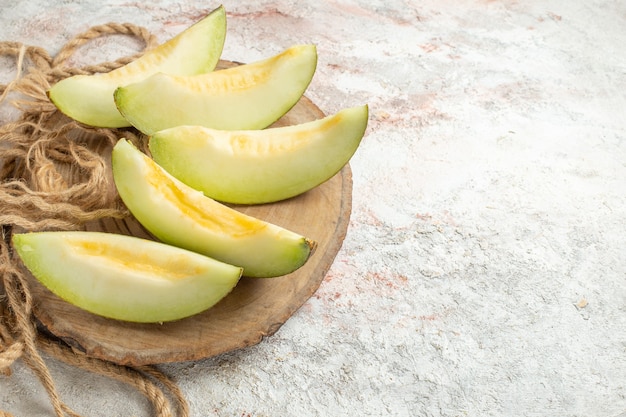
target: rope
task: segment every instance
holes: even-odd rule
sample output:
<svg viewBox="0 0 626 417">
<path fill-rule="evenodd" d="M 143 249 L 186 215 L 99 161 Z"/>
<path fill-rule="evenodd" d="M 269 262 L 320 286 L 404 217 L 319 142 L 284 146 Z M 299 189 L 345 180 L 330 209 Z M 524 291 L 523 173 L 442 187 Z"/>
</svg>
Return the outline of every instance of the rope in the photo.
<svg viewBox="0 0 626 417">
<path fill-rule="evenodd" d="M 78 229 L 86 222 L 107 217 L 123 218 L 128 214 L 116 193 L 102 193 L 103 189 L 110 189 L 108 167 L 101 151 L 102 146 L 113 145 L 121 134 L 141 144 L 143 139 L 130 130 L 90 128 L 63 116 L 45 95 L 50 85 L 72 75 L 107 72 L 134 60 L 137 55 L 82 68 L 69 67 L 66 62 L 83 46 L 99 36 L 123 35 L 139 39 L 148 50 L 156 45 L 156 38 L 145 29 L 131 24 L 112 23 L 93 27 L 67 42 L 55 57 L 51 57 L 44 49 L 15 42 L 0 42 L 0 54 L 15 58 L 16 75 L 7 85 L 0 85 L 0 105 L 8 104 L 9 98 L 15 97 L 11 103 L 21 113 L 17 120 L 0 124 L 0 222 L 2 234 L 0 241 L 0 374 L 9 377 L 13 363 L 21 359 L 39 380 L 46 391 L 56 417 L 79 416 L 60 397 L 42 353 L 76 367 L 121 381 L 133 387 L 147 397 L 158 417 L 189 416 L 188 404 L 178 386 L 154 366 L 131 367 L 89 357 L 37 331 L 32 310 L 33 304 L 29 285 L 11 248 L 10 237 L 13 227 L 27 230 Z M 0 417 L 13 417 L 9 412 L 0 410 Z"/>
</svg>

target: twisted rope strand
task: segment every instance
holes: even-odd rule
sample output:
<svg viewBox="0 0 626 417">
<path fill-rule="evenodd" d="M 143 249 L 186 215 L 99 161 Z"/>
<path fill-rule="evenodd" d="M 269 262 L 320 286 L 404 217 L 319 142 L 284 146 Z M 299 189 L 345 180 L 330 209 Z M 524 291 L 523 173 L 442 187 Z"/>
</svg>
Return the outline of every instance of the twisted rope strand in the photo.
<svg viewBox="0 0 626 417">
<path fill-rule="evenodd" d="M 27 58 L 31 61 L 33 66 L 43 71 L 48 71 L 51 69 L 52 59 L 48 53 L 42 48 L 34 46 L 29 46 L 18 42 L 6 41 L 0 43 L 0 55 L 6 55 L 16 57 L 16 75 L 13 81 L 7 85 L 0 85 L 0 102 L 4 101 L 5 93 L 13 87 L 14 87 L 16 82 L 20 79 L 24 64 L 25 58 Z"/>
<path fill-rule="evenodd" d="M 62 68 L 68 59 L 83 45 L 96 38 L 109 35 L 126 35 L 143 41 L 145 45 L 144 50 L 152 49 L 157 43 L 157 38 L 145 29 L 131 24 L 107 23 L 109 24 L 93 26 L 87 31 L 76 36 L 64 45 L 52 61 L 52 68 Z M 121 62 L 128 63 L 137 56 L 133 57 L 125 57 L 120 60 L 110 63 L 103 63 L 97 66 L 87 68 L 83 70 L 89 73 L 102 72 L 119 67 Z M 97 69 L 103 69 L 102 71 Z"/>
<path fill-rule="evenodd" d="M 143 366 L 141 367 L 137 367 L 138 370 L 158 381 L 169 391 L 174 398 L 177 406 L 179 417 L 188 417 L 190 412 L 188 404 L 180 388 L 168 377 L 163 373 L 152 366 Z"/>
<path fill-rule="evenodd" d="M 174 415 L 171 406 L 170 402 L 165 394 L 149 377 L 151 375 L 142 373 L 141 370 L 130 367 L 114 364 L 110 362 L 89 357 L 83 354 L 72 351 L 69 347 L 50 340 L 42 336 L 38 340 L 40 348 L 48 354 L 67 364 L 114 379 L 130 385 L 134 387 L 151 401 L 157 417 L 169 417 Z"/>
</svg>

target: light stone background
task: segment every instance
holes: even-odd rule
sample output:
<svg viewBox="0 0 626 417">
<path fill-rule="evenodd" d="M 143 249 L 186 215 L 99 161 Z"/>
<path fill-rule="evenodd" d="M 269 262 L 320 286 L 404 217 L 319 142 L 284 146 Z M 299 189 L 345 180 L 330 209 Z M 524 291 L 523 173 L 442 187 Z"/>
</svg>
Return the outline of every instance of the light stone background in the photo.
<svg viewBox="0 0 626 417">
<path fill-rule="evenodd" d="M 386 1 L 364 0 L 308 2 L 264 1 L 224 1 L 228 14 L 228 32 L 223 58 L 248 62 L 267 57 L 295 43 L 316 43 L 319 54 L 318 70 L 307 94 L 326 113 L 367 102 L 372 112 L 367 135 L 351 162 L 354 178 L 353 215 L 344 245 L 320 289 L 276 334 L 254 347 L 205 360 L 162 366 L 186 392 L 194 416 L 554 416 L 626 417 L 626 2 L 619 0 Z M 149 28 L 164 41 L 219 4 L 206 1 L 52 0 L 18 1 L 0 0 L 0 38 L 42 46 L 54 54 L 67 39 L 93 25 L 111 21 L 135 23 Z M 50 361 L 50 367 L 63 398 L 76 410 L 89 416 L 150 416 L 150 404 L 127 386 Z M 32 417 L 52 414 L 46 396 L 32 374 L 19 362 L 11 378 L 0 378 L 0 409 Z M 133 45 L 121 40 L 107 56 L 107 46 L 83 54 L 93 64 L 132 51 Z M 5 81 L 13 74 L 11 61 L 0 57 Z"/>
</svg>

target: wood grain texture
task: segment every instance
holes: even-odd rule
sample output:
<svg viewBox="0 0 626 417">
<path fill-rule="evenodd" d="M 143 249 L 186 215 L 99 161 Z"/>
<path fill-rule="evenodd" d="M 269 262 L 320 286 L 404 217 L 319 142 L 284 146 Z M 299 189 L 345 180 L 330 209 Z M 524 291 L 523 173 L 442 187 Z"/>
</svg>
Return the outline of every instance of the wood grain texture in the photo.
<svg viewBox="0 0 626 417">
<path fill-rule="evenodd" d="M 195 360 L 212 356 L 253 345 L 276 332 L 289 318 L 319 287 L 341 246 L 347 230 L 351 211 L 352 178 L 350 166 L 346 165 L 339 173 L 325 183 L 306 193 L 291 199 L 271 204 L 252 206 L 232 206 L 243 212 L 292 230 L 317 241 L 317 249 L 307 263 L 298 270 L 286 276 L 267 279 L 243 278 L 232 293 L 211 309 L 186 319 L 162 324 L 135 324 L 108 319 L 87 312 L 61 300 L 31 277 L 33 295 L 36 301 L 34 312 L 42 327 L 64 342 L 89 356 L 127 365 L 140 365 Z M 121 220 L 109 218 L 86 225 L 84 229 L 126 234 L 148 238 L 153 238 L 132 216 Z M 324 117 L 323 112 L 304 96 L 275 126 L 296 124 Z"/>
</svg>

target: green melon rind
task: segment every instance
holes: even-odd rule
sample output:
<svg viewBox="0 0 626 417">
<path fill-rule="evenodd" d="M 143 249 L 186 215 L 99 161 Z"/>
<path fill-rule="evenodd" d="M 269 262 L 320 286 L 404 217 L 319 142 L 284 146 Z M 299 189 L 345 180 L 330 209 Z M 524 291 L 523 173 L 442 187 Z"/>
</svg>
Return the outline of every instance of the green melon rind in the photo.
<svg viewBox="0 0 626 417">
<path fill-rule="evenodd" d="M 71 231 L 67 232 L 42 232 L 15 234 L 12 238 L 13 245 L 22 261 L 31 274 L 53 293 L 66 301 L 94 314 L 113 319 L 132 322 L 151 323 L 178 320 L 201 312 L 210 308 L 232 291 L 241 276 L 241 268 L 225 264 L 199 254 L 153 241 L 113 233 Z M 87 252 L 79 250 L 86 245 L 105 248 L 111 246 L 118 252 L 126 252 L 128 257 L 106 256 L 106 248 L 101 252 Z"/>
</svg>

